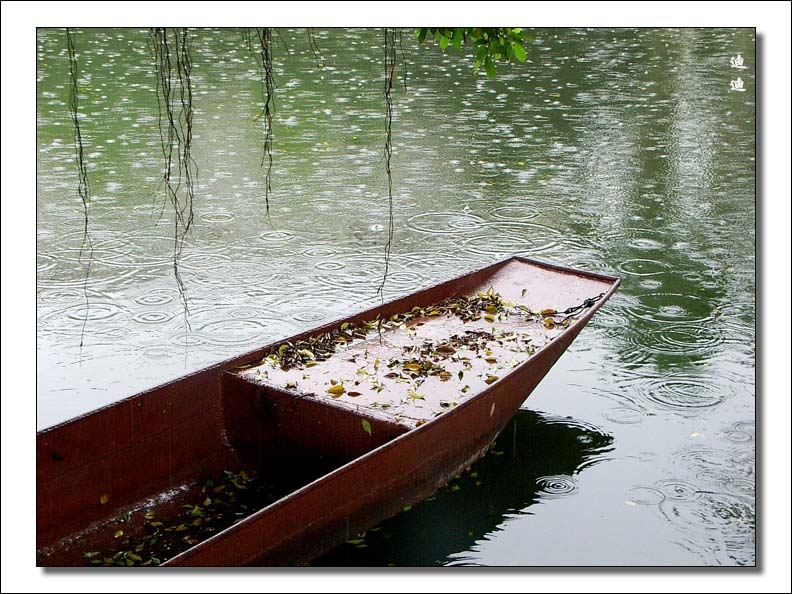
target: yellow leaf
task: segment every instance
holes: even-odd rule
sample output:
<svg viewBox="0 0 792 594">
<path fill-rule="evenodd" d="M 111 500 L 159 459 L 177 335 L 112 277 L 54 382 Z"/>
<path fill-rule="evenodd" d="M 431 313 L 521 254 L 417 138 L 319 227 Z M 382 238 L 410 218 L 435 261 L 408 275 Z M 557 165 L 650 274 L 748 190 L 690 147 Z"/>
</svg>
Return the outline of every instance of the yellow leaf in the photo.
<svg viewBox="0 0 792 594">
<path fill-rule="evenodd" d="M 327 392 L 336 397 L 342 395 L 345 391 L 344 387 L 340 385 L 333 385 L 332 387 L 327 390 Z"/>
<path fill-rule="evenodd" d="M 488 375 L 484 381 L 488 384 L 491 384 L 499 379 L 498 376 L 490 375 Z"/>
<path fill-rule="evenodd" d="M 543 324 L 547 329 L 551 329 L 555 328 L 556 325 L 553 319 L 548 317 L 544 319 Z"/>
<path fill-rule="evenodd" d="M 100 504 L 104 505 L 108 503 L 109 499 L 109 496 L 106 494 L 102 494 L 99 499 L 100 503 Z"/>
<path fill-rule="evenodd" d="M 548 308 L 541 310 L 539 313 L 542 315 L 553 315 L 557 313 L 557 311 L 553 308 Z"/>
</svg>

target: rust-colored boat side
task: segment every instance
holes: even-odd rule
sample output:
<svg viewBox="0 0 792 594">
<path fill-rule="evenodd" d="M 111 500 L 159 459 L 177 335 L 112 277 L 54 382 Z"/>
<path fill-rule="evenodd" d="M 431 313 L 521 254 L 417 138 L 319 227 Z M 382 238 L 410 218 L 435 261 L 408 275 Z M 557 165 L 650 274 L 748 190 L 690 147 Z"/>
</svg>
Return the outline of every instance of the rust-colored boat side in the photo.
<svg viewBox="0 0 792 594">
<path fill-rule="evenodd" d="M 617 278 L 584 273 L 515 257 L 288 339 L 292 342 L 338 327 L 344 320 L 355 323 L 428 305 L 500 282 L 498 291 L 521 291 L 526 281 L 513 279 L 517 268 L 565 279 L 591 297 L 591 288 L 599 286 L 606 295 L 530 359 L 458 407 L 414 430 L 354 406 L 299 397 L 292 391 L 252 383 L 229 371 L 240 365 L 258 362 L 281 340 L 37 434 L 37 540 L 39 565 L 80 564 L 79 553 L 95 532 L 89 526 L 101 526 L 121 510 L 139 507 L 153 495 L 163 495 L 227 469 L 251 466 L 272 470 L 310 461 L 309 483 L 231 528 L 171 559 L 169 565 L 293 564 L 306 561 L 429 494 L 460 469 L 480 455 L 593 314 L 618 286 Z M 551 303 L 552 291 L 535 295 L 544 305 Z M 370 424 L 370 435 L 361 429 L 362 418 Z"/>
</svg>

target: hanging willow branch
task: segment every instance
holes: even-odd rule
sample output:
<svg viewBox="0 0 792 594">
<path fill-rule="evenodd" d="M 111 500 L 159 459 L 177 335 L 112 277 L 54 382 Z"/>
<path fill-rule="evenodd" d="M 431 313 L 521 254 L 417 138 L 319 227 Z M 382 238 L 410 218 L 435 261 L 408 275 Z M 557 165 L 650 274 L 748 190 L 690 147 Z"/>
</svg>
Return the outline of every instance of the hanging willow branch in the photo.
<svg viewBox="0 0 792 594">
<path fill-rule="evenodd" d="M 66 32 L 70 71 L 70 83 L 69 106 L 71 117 L 74 125 L 75 147 L 75 156 L 78 169 L 78 182 L 77 193 L 82 202 L 84 219 L 83 228 L 83 238 L 79 254 L 80 261 L 82 261 L 84 252 L 87 248 L 88 256 L 83 284 L 83 289 L 85 305 L 85 313 L 80 338 L 80 359 L 81 359 L 85 333 L 89 312 L 89 301 L 87 288 L 93 257 L 93 246 L 89 231 L 90 187 L 88 181 L 84 148 L 78 112 L 79 107 L 78 98 L 79 93 L 78 78 L 78 67 L 72 32 L 67 27 Z"/>
<path fill-rule="evenodd" d="M 384 95 L 385 99 L 385 119 L 386 137 L 384 149 L 389 208 L 389 216 L 388 237 L 385 248 L 385 267 L 382 280 L 377 292 L 384 301 L 383 292 L 389 269 L 389 264 L 394 233 L 393 198 L 393 184 L 391 166 L 392 152 L 392 129 L 393 109 L 392 94 L 396 57 L 396 32 L 392 29 L 384 28 L 384 55 L 385 77 Z"/>
<path fill-rule="evenodd" d="M 403 84 L 405 92 L 408 90 L 408 75 L 405 54 L 403 44 L 402 30 L 400 29 L 398 32 L 398 37 L 403 73 Z"/>
<path fill-rule="evenodd" d="M 272 58 L 272 32 L 270 28 L 255 28 L 259 46 L 257 51 L 253 53 L 250 41 L 250 32 L 245 33 L 249 48 L 254 56 L 260 69 L 262 99 L 264 103 L 263 111 L 256 117 L 256 121 L 263 117 L 265 130 L 264 151 L 261 162 L 262 168 L 267 162 L 267 167 L 265 179 L 265 203 L 266 213 L 269 218 L 269 198 L 272 190 L 271 179 L 273 161 L 272 152 L 273 139 L 272 122 L 272 113 L 274 109 L 274 94 L 277 87 L 274 77 Z"/>
<path fill-rule="evenodd" d="M 173 271 L 184 308 L 186 324 L 189 328 L 187 294 L 179 269 L 179 261 L 186 237 L 193 223 L 194 182 L 197 169 L 191 154 L 193 120 L 190 39 L 188 28 L 173 29 L 169 32 L 167 28 L 153 28 L 151 34 L 151 42 L 156 64 L 159 130 L 164 161 L 163 180 L 174 217 Z"/>
<path fill-rule="evenodd" d="M 317 67 L 321 69 L 324 68 L 324 64 L 321 55 L 320 49 L 317 42 L 312 28 L 307 28 L 307 32 L 309 41 L 309 46 L 317 63 Z"/>
</svg>

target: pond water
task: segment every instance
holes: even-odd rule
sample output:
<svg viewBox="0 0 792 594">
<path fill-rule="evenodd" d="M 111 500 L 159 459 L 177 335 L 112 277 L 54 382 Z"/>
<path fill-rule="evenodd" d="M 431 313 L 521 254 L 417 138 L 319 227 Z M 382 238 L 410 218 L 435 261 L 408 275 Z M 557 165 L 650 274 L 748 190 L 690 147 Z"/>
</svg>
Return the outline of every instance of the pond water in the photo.
<svg viewBox="0 0 792 594">
<path fill-rule="evenodd" d="M 620 276 L 624 285 L 591 322 L 525 404 L 487 457 L 437 495 L 317 561 L 328 565 L 727 565 L 755 563 L 755 127 L 753 30 L 542 30 L 536 31 L 525 64 L 500 65 L 494 81 L 472 73 L 472 57 L 417 44 L 406 30 L 396 76 L 408 71 L 407 87 L 394 88 L 393 156 L 395 237 L 385 297 L 392 297 L 513 254 Z M 317 65 L 305 30 L 283 30 L 275 50 L 276 102 L 270 220 L 265 217 L 261 98 L 257 67 L 239 30 L 202 29 L 193 32 L 195 223 L 182 254 L 181 272 L 191 304 L 187 328 L 172 271 L 173 214 L 164 205 L 154 74 L 146 29 L 77 29 L 83 132 L 91 194 L 90 232 L 94 250 L 85 308 L 82 221 L 68 105 L 68 60 L 64 30 L 39 29 L 37 63 L 38 159 L 37 198 L 37 422 L 42 429 L 264 343 L 373 305 L 383 271 L 388 212 L 383 153 L 384 125 L 381 31 L 316 30 L 322 66 Z M 733 69 L 729 61 L 739 53 L 747 68 Z M 739 75 L 746 92 L 729 88 Z"/>
</svg>

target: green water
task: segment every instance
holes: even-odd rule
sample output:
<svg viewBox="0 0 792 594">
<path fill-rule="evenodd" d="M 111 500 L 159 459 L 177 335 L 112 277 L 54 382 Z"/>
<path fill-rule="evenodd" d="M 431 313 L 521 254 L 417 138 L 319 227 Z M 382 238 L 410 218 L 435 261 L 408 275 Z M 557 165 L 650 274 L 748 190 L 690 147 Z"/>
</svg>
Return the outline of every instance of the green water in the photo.
<svg viewBox="0 0 792 594">
<path fill-rule="evenodd" d="M 403 38 L 408 85 L 394 90 L 395 237 L 386 297 L 402 294 L 510 254 L 621 276 L 624 285 L 597 315 L 526 403 L 497 446 L 502 455 L 490 455 L 446 490 L 318 561 L 323 564 L 728 565 L 755 563 L 755 169 L 754 38 L 752 30 L 564 30 L 537 30 L 525 64 L 500 66 L 495 81 L 472 73 L 471 59 Z M 383 154 L 384 135 L 381 31 L 317 30 L 324 68 L 317 65 L 304 30 L 286 30 L 275 52 L 276 100 L 271 222 L 265 219 L 260 85 L 256 66 L 238 30 L 196 30 L 193 34 L 195 200 L 195 225 L 182 254 L 182 274 L 191 301 L 190 328 L 186 329 L 171 266 L 173 216 L 164 204 L 154 73 L 145 29 L 76 30 L 82 124 L 92 196 L 90 231 L 94 248 L 84 346 L 79 348 L 85 310 L 81 259 L 82 221 L 68 107 L 68 63 L 64 30 L 39 29 L 37 62 L 38 154 L 37 206 L 38 424 L 41 429 L 238 353 L 374 304 L 382 271 L 388 216 Z M 730 67 L 737 53 L 744 57 L 745 70 Z M 746 92 L 729 88 L 739 75 Z"/>
</svg>

